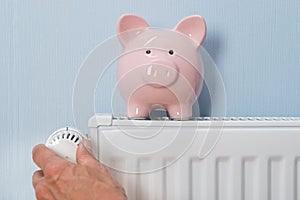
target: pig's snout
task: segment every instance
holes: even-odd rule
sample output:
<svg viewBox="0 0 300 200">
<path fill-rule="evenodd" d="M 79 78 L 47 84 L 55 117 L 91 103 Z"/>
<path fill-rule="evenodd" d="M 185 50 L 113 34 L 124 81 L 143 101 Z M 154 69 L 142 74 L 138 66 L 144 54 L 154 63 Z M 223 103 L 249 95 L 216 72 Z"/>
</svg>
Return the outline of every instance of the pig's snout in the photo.
<svg viewBox="0 0 300 200">
<path fill-rule="evenodd" d="M 150 84 L 154 87 L 166 87 L 172 85 L 176 80 L 178 76 L 178 68 L 175 63 L 169 62 L 163 62 L 159 61 L 157 62 L 153 62 L 148 64 L 143 67 L 145 67 L 144 72 L 144 81 L 149 84 Z"/>
</svg>

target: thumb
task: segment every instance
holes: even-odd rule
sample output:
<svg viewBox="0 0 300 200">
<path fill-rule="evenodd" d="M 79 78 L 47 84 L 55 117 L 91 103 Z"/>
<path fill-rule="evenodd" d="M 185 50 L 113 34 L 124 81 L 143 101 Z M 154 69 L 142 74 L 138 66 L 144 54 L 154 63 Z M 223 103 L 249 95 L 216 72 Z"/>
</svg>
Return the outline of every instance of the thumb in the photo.
<svg viewBox="0 0 300 200">
<path fill-rule="evenodd" d="M 89 140 L 83 140 L 79 145 L 77 149 L 76 158 L 78 164 L 80 165 L 84 165 L 92 168 L 95 169 L 100 172 L 100 174 L 104 175 L 108 175 L 110 174 L 107 168 L 96 159 L 91 152 L 91 141 Z"/>
<path fill-rule="evenodd" d="M 76 159 L 78 164 L 85 165 L 94 165 L 98 162 L 94 156 L 93 155 L 91 149 L 91 141 L 86 139 L 86 140 L 81 141 L 79 145 L 78 146 L 76 154 Z"/>
</svg>

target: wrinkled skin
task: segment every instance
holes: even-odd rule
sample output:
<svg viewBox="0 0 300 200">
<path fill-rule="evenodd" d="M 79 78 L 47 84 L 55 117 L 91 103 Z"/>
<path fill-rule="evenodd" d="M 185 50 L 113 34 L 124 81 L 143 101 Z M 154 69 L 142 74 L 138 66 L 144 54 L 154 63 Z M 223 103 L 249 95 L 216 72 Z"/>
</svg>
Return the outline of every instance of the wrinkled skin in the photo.
<svg viewBox="0 0 300 200">
<path fill-rule="evenodd" d="M 112 177 L 106 167 L 97 161 L 86 147 L 83 142 L 78 145 L 76 158 L 78 164 L 74 164 L 62 159 L 45 146 L 41 144 L 34 147 L 32 154 L 34 162 L 40 167 L 40 170 L 35 171 L 32 178 L 33 186 L 35 190 L 36 198 L 39 200 L 66 200 L 70 199 L 75 200 L 91 200 L 95 199 L 100 200 L 127 200 L 125 192 L 121 185 Z M 84 141 L 86 145 L 88 141 Z"/>
</svg>

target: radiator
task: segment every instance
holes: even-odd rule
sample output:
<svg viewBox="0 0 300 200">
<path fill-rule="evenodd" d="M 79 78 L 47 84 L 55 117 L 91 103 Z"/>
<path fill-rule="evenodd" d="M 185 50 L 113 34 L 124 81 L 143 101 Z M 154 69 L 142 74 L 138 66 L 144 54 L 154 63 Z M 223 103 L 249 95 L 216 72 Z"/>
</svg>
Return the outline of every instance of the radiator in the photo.
<svg viewBox="0 0 300 200">
<path fill-rule="evenodd" d="M 110 115 L 95 115 L 89 121 L 90 132 L 94 155 L 108 167 L 115 178 L 123 185 L 130 200 L 182 200 L 186 199 L 203 200 L 300 200 L 300 118 L 197 118 L 186 121 L 176 121 L 163 118 L 155 120 L 130 120 L 123 117 L 115 118 Z"/>
</svg>

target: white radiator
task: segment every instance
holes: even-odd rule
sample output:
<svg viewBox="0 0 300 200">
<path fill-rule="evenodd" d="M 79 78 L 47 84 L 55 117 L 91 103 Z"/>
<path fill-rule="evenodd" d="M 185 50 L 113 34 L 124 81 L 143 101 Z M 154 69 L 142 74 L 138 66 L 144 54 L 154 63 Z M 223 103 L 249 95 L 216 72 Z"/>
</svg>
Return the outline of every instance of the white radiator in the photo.
<svg viewBox="0 0 300 200">
<path fill-rule="evenodd" d="M 110 168 L 112 173 L 123 185 L 130 200 L 186 200 L 281 200 L 300 200 L 300 119 L 296 118 L 227 118 L 223 119 L 213 118 L 200 118 L 188 121 L 156 120 L 129 120 L 125 118 L 114 118 L 110 115 L 96 115 L 90 119 L 89 124 L 93 146 L 93 153 Z"/>
</svg>

